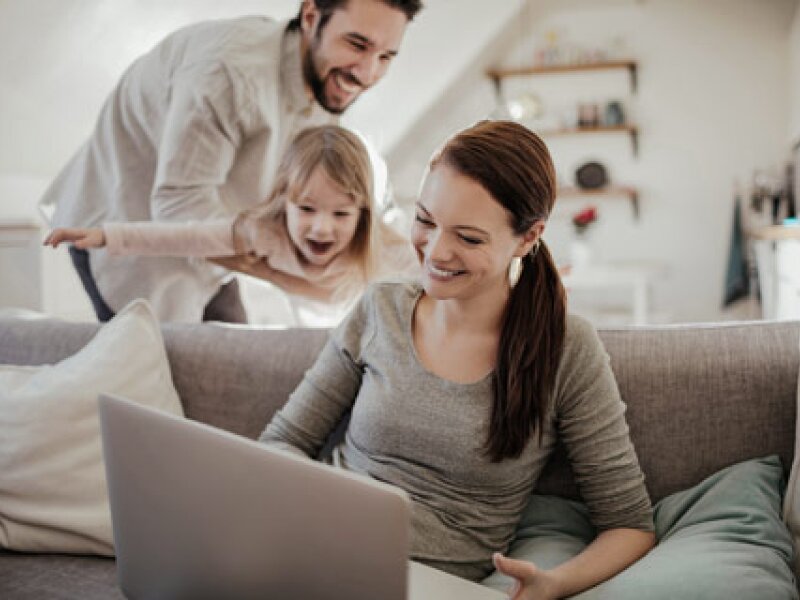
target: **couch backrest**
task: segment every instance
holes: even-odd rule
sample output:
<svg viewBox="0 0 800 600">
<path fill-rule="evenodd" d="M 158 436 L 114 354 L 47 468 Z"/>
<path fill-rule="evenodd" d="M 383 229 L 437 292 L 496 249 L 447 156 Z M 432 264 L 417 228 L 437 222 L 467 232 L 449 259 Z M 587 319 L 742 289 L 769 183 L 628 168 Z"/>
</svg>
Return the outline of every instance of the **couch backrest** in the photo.
<svg viewBox="0 0 800 600">
<path fill-rule="evenodd" d="M 798 384 L 800 323 L 744 323 L 600 330 L 600 335 L 610 355 L 622 396 L 628 405 L 628 422 L 653 500 L 692 485 L 722 467 L 749 458 L 779 453 L 787 470 L 793 457 Z M 164 325 L 163 330 L 174 381 L 189 417 L 253 438 L 258 436 L 274 411 L 284 403 L 328 337 L 323 330 L 272 330 L 206 325 Z M 0 364 L 41 364 L 57 362 L 82 348 L 96 332 L 98 325 L 47 320 L 0 320 Z M 564 451 L 558 450 L 538 485 L 541 492 L 576 497 L 576 493 Z"/>
<path fill-rule="evenodd" d="M 800 322 L 751 322 L 602 330 L 599 334 L 609 354 L 622 397 L 628 406 L 627 421 L 654 502 L 671 493 L 691 486 L 723 467 L 750 458 L 779 454 L 788 473 L 794 455 L 796 410 L 798 389 Z M 539 484 L 539 491 L 575 495 L 564 452 L 558 452 Z"/>
</svg>

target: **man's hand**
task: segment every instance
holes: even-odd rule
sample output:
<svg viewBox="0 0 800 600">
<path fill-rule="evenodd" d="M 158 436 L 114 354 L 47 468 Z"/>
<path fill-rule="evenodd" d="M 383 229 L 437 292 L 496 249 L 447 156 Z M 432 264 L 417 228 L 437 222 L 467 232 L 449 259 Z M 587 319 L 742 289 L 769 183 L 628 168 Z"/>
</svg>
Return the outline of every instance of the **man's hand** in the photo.
<svg viewBox="0 0 800 600">
<path fill-rule="evenodd" d="M 496 569 L 500 572 L 515 579 L 515 583 L 509 591 L 509 599 L 514 600 L 554 600 L 559 597 L 556 590 L 556 583 L 548 571 L 539 568 L 531 562 L 508 558 L 499 553 L 495 553 L 492 558 Z"/>
<path fill-rule="evenodd" d="M 42 245 L 49 245 L 55 248 L 62 242 L 71 242 L 75 248 L 82 249 L 97 248 L 104 247 L 106 243 L 105 236 L 102 228 L 56 228 L 48 234 Z"/>
</svg>

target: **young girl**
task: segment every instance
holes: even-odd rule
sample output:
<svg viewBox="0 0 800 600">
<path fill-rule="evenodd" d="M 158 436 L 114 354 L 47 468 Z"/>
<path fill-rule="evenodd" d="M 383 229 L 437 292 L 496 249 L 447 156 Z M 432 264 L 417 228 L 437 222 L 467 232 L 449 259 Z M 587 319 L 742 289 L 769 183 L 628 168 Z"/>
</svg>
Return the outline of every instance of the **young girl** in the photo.
<svg viewBox="0 0 800 600">
<path fill-rule="evenodd" d="M 327 125 L 304 130 L 293 140 L 282 161 L 273 191 L 265 202 L 241 212 L 234 217 L 208 221 L 175 223 L 107 223 L 101 228 L 75 229 L 54 229 L 43 242 L 54 247 L 66 241 L 81 249 L 105 247 L 109 253 L 160 256 L 203 257 L 228 268 L 267 280 L 290 294 L 326 303 L 342 304 L 355 298 L 367 282 L 381 274 L 408 271 L 415 261 L 410 244 L 382 222 L 374 205 L 373 174 L 367 149 L 355 134 L 339 126 Z"/>
<path fill-rule="evenodd" d="M 260 436 L 263 443 L 315 457 L 330 433 L 349 410 L 351 416 L 344 439 L 333 449 L 332 464 L 404 488 L 412 502 L 411 558 L 472 580 L 481 580 L 496 568 L 515 579 L 514 599 L 548 600 L 572 595 L 614 575 L 647 552 L 654 542 L 652 509 L 624 416 L 624 408 L 602 344 L 588 321 L 566 314 L 565 293 L 550 253 L 541 238 L 555 199 L 556 176 L 547 148 L 535 134 L 516 123 L 484 121 L 452 137 L 433 160 L 420 193 L 412 238 L 422 270 L 419 283 L 385 282 L 370 286 L 354 309 L 334 333 L 304 380 Z M 548 571 L 528 562 L 504 558 L 519 518 L 558 439 L 565 445 L 577 483 L 599 535 L 581 554 Z"/>
</svg>

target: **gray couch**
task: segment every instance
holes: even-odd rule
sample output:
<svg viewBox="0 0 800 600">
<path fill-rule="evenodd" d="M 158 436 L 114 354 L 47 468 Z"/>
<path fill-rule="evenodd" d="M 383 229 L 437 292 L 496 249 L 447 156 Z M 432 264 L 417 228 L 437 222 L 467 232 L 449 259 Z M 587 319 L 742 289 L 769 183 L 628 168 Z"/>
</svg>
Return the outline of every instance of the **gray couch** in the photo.
<svg viewBox="0 0 800 600">
<path fill-rule="evenodd" d="M 788 471 L 794 452 L 796 399 L 798 386 L 800 322 L 784 323 L 749 323 L 605 330 L 600 333 L 609 354 L 627 410 L 631 431 L 654 501 L 695 484 L 720 468 L 750 458 L 778 453 Z M 163 331 L 175 383 L 189 417 L 254 438 L 299 381 L 326 339 L 324 330 L 264 330 L 207 325 L 187 326 L 165 325 Z M 0 551 L 0 599 L 105 599 L 121 597 L 115 582 L 115 563 L 108 558 L 22 554 Z M 98 326 L 45 320 L 0 320 L 0 364 L 39 364 L 56 362 L 80 349 L 94 335 Z M 556 452 L 537 488 L 540 492 L 575 497 L 576 492 L 563 452 Z"/>
</svg>

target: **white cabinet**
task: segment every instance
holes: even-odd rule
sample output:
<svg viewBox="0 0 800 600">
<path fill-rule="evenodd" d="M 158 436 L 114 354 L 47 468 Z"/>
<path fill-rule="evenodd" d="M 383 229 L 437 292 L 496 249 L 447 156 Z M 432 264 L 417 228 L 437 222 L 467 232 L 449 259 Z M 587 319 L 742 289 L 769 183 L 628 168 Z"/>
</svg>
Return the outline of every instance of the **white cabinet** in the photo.
<svg viewBox="0 0 800 600">
<path fill-rule="evenodd" d="M 757 263 L 762 303 L 763 319 L 791 320 L 800 320 L 800 227 L 769 227 L 755 232 L 753 246 Z"/>
<path fill-rule="evenodd" d="M 776 319 L 800 319 L 800 239 L 796 240 L 783 240 L 777 243 L 776 254 L 777 289 L 776 294 Z"/>
<path fill-rule="evenodd" d="M 642 325 L 661 320 L 655 319 L 650 304 L 650 288 L 659 275 L 663 275 L 665 270 L 661 264 L 643 263 L 589 264 L 580 268 L 574 268 L 569 272 L 562 274 L 562 280 L 567 291 L 570 311 L 586 317 L 596 325 L 610 326 L 621 325 Z M 606 290 L 613 297 L 621 294 L 625 303 L 622 307 L 606 305 L 601 297 Z"/>
<path fill-rule="evenodd" d="M 0 308 L 20 308 L 38 311 L 43 309 L 41 251 L 41 232 L 37 223 L 25 221 L 0 221 Z"/>
</svg>

